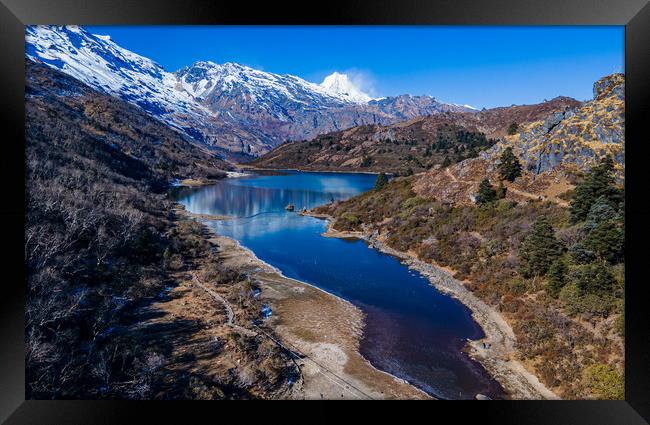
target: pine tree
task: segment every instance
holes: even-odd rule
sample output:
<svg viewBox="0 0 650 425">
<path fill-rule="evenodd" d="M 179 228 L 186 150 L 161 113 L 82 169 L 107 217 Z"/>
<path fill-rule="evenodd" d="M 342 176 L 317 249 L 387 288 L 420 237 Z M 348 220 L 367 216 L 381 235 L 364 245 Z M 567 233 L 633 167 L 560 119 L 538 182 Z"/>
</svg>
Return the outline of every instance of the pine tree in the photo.
<svg viewBox="0 0 650 425">
<path fill-rule="evenodd" d="M 546 274 L 550 267 L 562 254 L 563 247 L 560 242 L 556 239 L 554 230 L 544 216 L 540 216 L 534 223 L 531 230 L 522 241 L 519 252 L 520 273 L 525 277 L 542 276 Z"/>
<path fill-rule="evenodd" d="M 566 263 L 560 258 L 551 264 L 546 275 L 546 290 L 552 297 L 557 298 L 562 288 L 566 282 L 566 274 L 568 270 Z"/>
<path fill-rule="evenodd" d="M 374 189 L 377 190 L 381 189 L 384 185 L 388 183 L 388 178 L 385 173 L 381 172 L 377 177 L 374 185 Z"/>
<path fill-rule="evenodd" d="M 520 162 L 514 154 L 512 149 L 513 148 L 509 147 L 505 149 L 500 158 L 500 162 L 498 168 L 502 179 L 512 182 L 518 177 L 521 176 L 521 171 L 522 167 Z"/>
<path fill-rule="evenodd" d="M 597 294 L 610 294 L 615 284 L 615 278 L 606 263 L 598 261 L 589 264 L 578 266 L 572 269 L 570 278 L 582 293 Z"/>
<path fill-rule="evenodd" d="M 479 204 L 486 204 L 495 201 L 497 197 L 496 191 L 490 183 L 488 179 L 483 179 L 479 186 L 478 192 L 476 195 L 476 202 Z"/>
<path fill-rule="evenodd" d="M 442 167 L 445 168 L 451 165 L 451 161 L 448 156 L 445 156 L 445 157 L 442 163 Z"/>
<path fill-rule="evenodd" d="M 612 220 L 607 220 L 599 223 L 590 231 L 584 241 L 584 246 L 589 250 L 595 253 L 598 259 L 609 261 L 611 263 L 616 263 L 623 259 L 623 254 L 625 237 L 623 229 L 619 224 Z"/>
<path fill-rule="evenodd" d="M 507 132 L 508 135 L 514 135 L 517 133 L 518 129 L 518 125 L 516 122 L 512 122 L 509 126 Z"/>
<path fill-rule="evenodd" d="M 606 156 L 598 165 L 592 168 L 584 180 L 576 186 L 575 195 L 570 205 L 570 217 L 571 223 L 576 223 L 585 220 L 593 204 L 602 197 L 613 206 L 617 206 L 623 197 L 621 192 L 615 188 L 614 167 L 614 162 L 610 156 Z"/>
</svg>

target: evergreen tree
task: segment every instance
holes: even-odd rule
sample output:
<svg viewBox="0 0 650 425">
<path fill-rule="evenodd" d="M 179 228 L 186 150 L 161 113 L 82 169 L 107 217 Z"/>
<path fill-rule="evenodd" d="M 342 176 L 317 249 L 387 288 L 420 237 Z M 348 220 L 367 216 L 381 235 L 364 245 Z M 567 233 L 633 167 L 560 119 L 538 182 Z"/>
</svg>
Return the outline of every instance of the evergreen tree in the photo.
<svg viewBox="0 0 650 425">
<path fill-rule="evenodd" d="M 586 249 L 593 253 L 598 259 L 616 263 L 623 258 L 624 242 L 624 216 L 617 211 L 611 206 L 611 202 L 604 196 L 600 196 L 591 207 L 582 227 L 586 234 L 583 244 Z"/>
<path fill-rule="evenodd" d="M 172 253 L 170 247 L 166 247 L 163 253 L 163 259 L 165 263 L 168 263 L 172 255 Z"/>
<path fill-rule="evenodd" d="M 568 270 L 566 263 L 560 258 L 552 263 L 548 270 L 546 277 L 547 284 L 546 285 L 546 290 L 552 297 L 557 298 L 562 288 L 566 282 L 566 274 Z"/>
<path fill-rule="evenodd" d="M 513 135 L 517 133 L 518 129 L 518 125 L 516 122 L 512 122 L 509 126 L 507 132 L 508 135 Z"/>
<path fill-rule="evenodd" d="M 521 171 L 522 167 L 520 162 L 514 154 L 512 149 L 513 148 L 509 147 L 505 149 L 500 158 L 500 162 L 498 168 L 502 179 L 507 180 L 511 182 L 521 175 Z"/>
<path fill-rule="evenodd" d="M 613 207 L 617 207 L 623 197 L 621 192 L 615 188 L 614 167 L 614 162 L 610 156 L 606 156 L 598 165 L 592 168 L 584 180 L 576 186 L 575 195 L 570 205 L 570 219 L 572 223 L 576 223 L 585 220 L 591 208 L 597 200 L 602 197 Z"/>
<path fill-rule="evenodd" d="M 615 278 L 609 268 L 604 262 L 598 262 L 573 267 L 570 276 L 571 280 L 583 294 L 610 294 L 615 284 Z"/>
<path fill-rule="evenodd" d="M 445 157 L 442 163 L 442 167 L 445 168 L 451 165 L 451 161 L 448 156 L 445 156 Z"/>
<path fill-rule="evenodd" d="M 561 257 L 563 248 L 560 242 L 556 239 L 554 230 L 544 216 L 540 216 L 534 223 L 531 230 L 525 237 L 520 246 L 519 254 L 520 272 L 525 277 L 532 277 L 546 274 L 552 264 Z"/>
<path fill-rule="evenodd" d="M 595 253 L 598 259 L 609 261 L 611 263 L 616 263 L 623 259 L 624 241 L 624 232 L 621 226 L 613 220 L 606 220 L 596 225 L 588 234 L 584 241 L 584 247 Z"/>
<path fill-rule="evenodd" d="M 377 190 L 381 189 L 384 185 L 388 183 L 388 178 L 385 173 L 381 172 L 377 177 L 374 185 L 374 189 Z"/>
<path fill-rule="evenodd" d="M 483 179 L 479 186 L 478 192 L 476 195 L 476 202 L 479 204 L 484 204 L 492 202 L 497 199 L 497 195 L 495 190 L 490 183 L 488 179 Z"/>
<path fill-rule="evenodd" d="M 583 243 L 578 242 L 573 245 L 569 247 L 569 252 L 573 261 L 578 264 L 586 264 L 591 262 L 595 260 L 595 256 L 594 252 L 586 248 Z"/>
<path fill-rule="evenodd" d="M 613 208 L 610 202 L 602 195 L 591 207 L 582 227 L 587 232 L 589 232 L 603 222 L 618 219 L 618 212 Z"/>
</svg>

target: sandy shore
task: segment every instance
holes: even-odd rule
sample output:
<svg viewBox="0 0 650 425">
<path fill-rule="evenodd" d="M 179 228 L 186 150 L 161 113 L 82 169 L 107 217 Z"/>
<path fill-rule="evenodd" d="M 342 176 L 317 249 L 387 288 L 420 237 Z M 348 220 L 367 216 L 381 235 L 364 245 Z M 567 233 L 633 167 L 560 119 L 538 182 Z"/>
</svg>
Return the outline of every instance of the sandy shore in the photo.
<svg viewBox="0 0 650 425">
<path fill-rule="evenodd" d="M 239 168 L 253 172 L 258 171 L 294 171 L 316 173 L 328 173 L 351 174 L 364 174 L 375 175 L 380 173 L 383 171 L 370 171 L 346 170 L 327 170 L 319 169 L 297 168 L 293 168 L 289 167 L 285 168 L 272 168 L 256 167 L 251 165 L 245 164 L 239 164 Z M 383 172 L 391 176 L 394 173 L 387 172 Z"/>
<path fill-rule="evenodd" d="M 283 276 L 277 269 L 257 258 L 254 253 L 230 238 L 216 234 L 208 226 L 212 235 L 210 242 L 214 244 L 223 264 L 253 278 L 260 286 L 262 300 L 272 308 L 272 314 L 267 323 L 286 346 L 306 356 L 299 361 L 303 377 L 303 381 L 295 385 L 289 397 L 295 399 L 431 399 L 426 393 L 398 378 L 374 368 L 359 352 L 359 342 L 362 335 L 364 323 L 363 312 L 349 302 L 309 284 Z M 205 217 L 184 211 L 186 215 L 201 220 Z"/>
<path fill-rule="evenodd" d="M 513 330 L 498 312 L 477 297 L 459 281 L 453 278 L 449 271 L 418 260 L 414 254 L 397 251 L 389 247 L 376 236 L 358 232 L 342 232 L 333 229 L 331 217 L 321 214 L 313 214 L 319 218 L 328 219 L 328 229 L 322 236 L 342 238 L 356 238 L 365 240 L 370 246 L 383 252 L 401 259 L 404 264 L 426 276 L 437 289 L 456 298 L 471 310 L 473 318 L 482 328 L 485 334 L 484 339 L 473 341 L 468 341 L 468 350 L 471 357 L 480 362 L 488 371 L 506 390 L 512 399 L 558 399 L 558 397 L 542 383 L 517 360 L 515 346 L 516 340 Z M 483 348 L 484 343 L 490 348 Z"/>
</svg>

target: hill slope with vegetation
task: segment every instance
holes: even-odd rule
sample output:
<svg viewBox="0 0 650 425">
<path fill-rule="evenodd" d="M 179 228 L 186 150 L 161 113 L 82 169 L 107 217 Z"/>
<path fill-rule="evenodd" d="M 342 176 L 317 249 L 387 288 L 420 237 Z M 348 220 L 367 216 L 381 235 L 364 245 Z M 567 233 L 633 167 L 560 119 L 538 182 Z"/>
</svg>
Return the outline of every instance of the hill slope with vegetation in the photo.
<svg viewBox="0 0 650 425">
<path fill-rule="evenodd" d="M 26 182 L 25 265 L 27 278 L 26 333 L 26 399 L 98 398 L 137 399 L 164 398 L 269 398 L 285 390 L 294 366 L 286 354 L 269 341 L 229 332 L 206 339 L 205 328 L 224 325 L 227 318 L 211 299 L 200 299 L 190 291 L 170 292 L 196 273 L 232 302 L 235 314 L 246 324 L 259 317 L 261 306 L 251 281 L 219 265 L 201 225 L 176 215 L 164 191 L 167 181 L 176 177 L 222 178 L 226 164 L 192 145 L 174 131 L 122 101 L 101 94 L 60 73 L 28 62 L 26 88 Z M 159 306 L 173 301 L 185 307 L 171 314 Z"/>
<path fill-rule="evenodd" d="M 343 231 L 361 231 L 393 249 L 410 254 L 423 261 L 450 269 L 465 286 L 503 315 L 515 332 L 520 359 L 550 388 L 563 398 L 623 398 L 623 305 L 624 283 L 622 190 L 614 184 L 611 161 L 596 168 L 579 182 L 569 210 L 549 201 L 532 200 L 521 203 L 495 197 L 473 205 L 455 205 L 420 196 L 412 189 L 416 176 L 394 179 L 381 187 L 347 201 L 316 208 L 315 212 L 333 217 L 332 228 Z"/>
<path fill-rule="evenodd" d="M 496 184 L 499 180 L 499 169 L 500 157 L 506 149 L 511 149 L 521 162 L 521 176 L 512 182 L 504 182 L 508 189 L 507 198 L 519 201 L 530 199 L 543 199 L 567 206 L 566 198 L 577 180 L 583 177 L 585 172 L 608 155 L 613 160 L 614 172 L 618 182 L 622 181 L 624 174 L 624 79 L 622 74 L 613 74 L 597 81 L 594 85 L 594 98 L 577 108 L 552 113 L 533 122 L 519 125 L 517 130 L 501 139 L 495 146 L 480 153 L 478 157 L 447 167 L 437 167 L 430 170 L 414 183 L 414 190 L 421 196 L 433 197 L 441 201 L 447 202 L 471 204 L 481 181 L 486 178 Z"/>
<path fill-rule="evenodd" d="M 295 168 L 309 170 L 327 170 L 342 171 L 363 170 L 376 172 L 380 171 L 403 175 L 424 171 L 436 166 L 459 162 L 465 159 L 477 157 L 480 152 L 491 147 L 509 132 L 517 131 L 518 126 L 540 119 L 552 112 L 562 111 L 579 106 L 580 102 L 570 98 L 558 97 L 553 100 L 533 105 L 523 105 L 489 109 L 477 112 L 445 112 L 414 119 L 387 126 L 375 125 L 365 125 L 319 136 L 311 140 L 287 143 L 251 162 L 251 166 L 262 168 Z"/>
<path fill-rule="evenodd" d="M 574 109 L 559 111 L 513 129 L 496 144 L 473 158 L 408 177 L 387 178 L 380 174 L 374 190 L 344 202 L 337 202 L 317 208 L 313 212 L 331 217 L 334 230 L 360 232 L 374 241 L 433 265 L 447 269 L 471 291 L 500 312 L 511 326 L 517 338 L 518 358 L 549 388 L 563 398 L 621 399 L 624 395 L 624 204 L 623 75 L 613 74 L 594 83 L 594 99 Z"/>
</svg>

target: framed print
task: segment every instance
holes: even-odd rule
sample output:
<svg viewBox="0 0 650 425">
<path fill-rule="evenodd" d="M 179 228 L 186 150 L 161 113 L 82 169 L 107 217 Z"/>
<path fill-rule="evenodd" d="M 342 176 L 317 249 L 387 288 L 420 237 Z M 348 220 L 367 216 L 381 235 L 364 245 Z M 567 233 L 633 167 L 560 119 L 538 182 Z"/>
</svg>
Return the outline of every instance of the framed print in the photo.
<svg viewBox="0 0 650 425">
<path fill-rule="evenodd" d="M 7 224 L 3 305 L 2 418 L 9 423 L 131 422 L 136 414 L 169 421 L 241 407 L 232 400 L 428 400 L 462 418 L 503 423 L 645 423 L 650 415 L 647 312 L 643 284 L 646 235 L 645 182 L 649 7 L 642 1 L 586 3 L 580 2 L 334 2 L 311 14 L 298 4 L 247 5 L 194 2 L 17 2 L 4 0 L 1 8 L 3 65 L 2 70 L 6 176 L 25 176 L 8 182 L 3 212 Z M 465 401 L 461 410 L 444 401 Z M 178 400 L 214 403 L 173 404 Z"/>
</svg>

